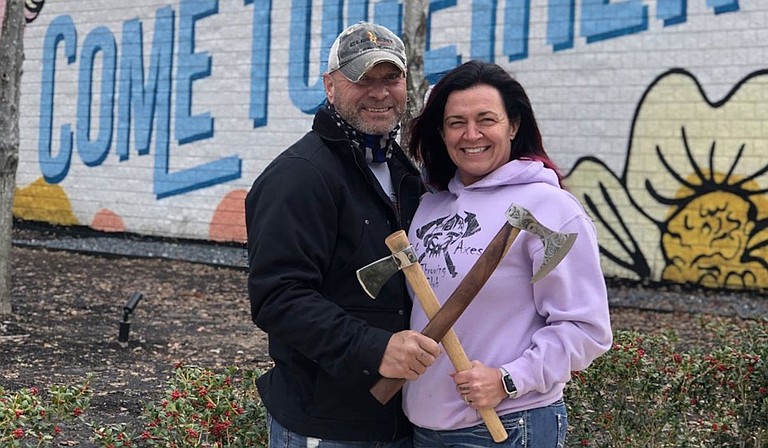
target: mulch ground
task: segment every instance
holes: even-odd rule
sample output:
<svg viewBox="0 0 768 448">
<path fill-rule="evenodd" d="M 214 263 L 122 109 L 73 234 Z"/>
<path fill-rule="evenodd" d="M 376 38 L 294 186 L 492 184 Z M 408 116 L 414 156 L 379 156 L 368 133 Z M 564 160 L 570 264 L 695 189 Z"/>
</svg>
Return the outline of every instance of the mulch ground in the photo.
<svg viewBox="0 0 768 448">
<path fill-rule="evenodd" d="M 251 324 L 246 291 L 246 272 L 241 268 L 226 268 L 166 259 L 110 257 L 26 247 L 14 247 L 11 254 L 13 315 L 0 316 L 0 386 L 10 391 L 33 386 L 44 389 L 53 384 L 69 384 L 81 381 L 89 374 L 93 374 L 92 387 L 94 394 L 88 414 L 89 420 L 107 423 L 131 423 L 136 430 L 141 427 L 138 418 L 147 402 L 159 402 L 173 367 L 178 363 L 215 368 L 229 366 L 246 368 L 265 367 L 269 362 L 266 347 L 266 335 Z M 669 328 L 678 330 L 683 340 L 693 343 L 714 343 L 701 323 L 724 318 L 739 323 L 741 318 L 679 311 L 658 311 L 616 306 L 611 312 L 614 329 L 634 329 L 649 332 Z M 139 291 L 143 296 L 131 316 L 128 344 L 118 342 L 119 324 L 123 319 L 123 308 L 130 296 Z M 91 447 L 86 433 L 62 433 L 62 445 Z"/>
<path fill-rule="evenodd" d="M 229 366 L 252 368 L 267 365 L 266 336 L 250 322 L 244 271 L 162 259 L 106 258 L 69 252 L 14 247 L 12 251 L 12 316 L 0 316 L 0 385 L 8 391 L 35 386 L 42 391 L 52 384 L 71 384 L 82 381 L 90 373 L 94 374 L 91 386 L 94 392 L 88 420 L 106 423 L 136 422 L 145 404 L 159 401 L 174 365 L 178 363 L 215 368 Z M 118 337 L 125 304 L 136 291 L 143 295 L 129 319 L 130 327 L 127 344 L 121 344 Z M 90 446 L 84 434 L 68 434 L 65 430 L 64 441 L 81 442 L 80 446 Z M 66 437 L 79 437 L 83 440 L 70 440 Z"/>
</svg>

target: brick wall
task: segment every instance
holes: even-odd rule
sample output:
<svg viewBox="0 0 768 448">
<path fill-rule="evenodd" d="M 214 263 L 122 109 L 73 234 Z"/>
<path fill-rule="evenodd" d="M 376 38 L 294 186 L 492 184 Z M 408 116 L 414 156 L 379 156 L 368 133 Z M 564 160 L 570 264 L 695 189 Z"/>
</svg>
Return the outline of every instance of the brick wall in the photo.
<svg viewBox="0 0 768 448">
<path fill-rule="evenodd" d="M 431 2 L 425 72 L 430 80 L 469 58 L 497 61 L 521 81 L 530 95 L 550 153 L 568 176 L 567 183 L 591 214 L 599 231 L 605 275 L 738 288 L 768 287 L 768 194 L 767 62 L 768 3 L 721 0 L 602 1 L 444 0 Z M 19 218 L 107 230 L 218 241 L 244 241 L 243 196 L 266 164 L 308 129 L 313 111 L 324 98 L 320 74 L 326 67 L 327 51 L 340 28 L 366 18 L 399 30 L 402 7 L 396 1 L 152 0 L 90 2 L 49 0 L 26 29 L 21 121 L 21 146 L 14 213 Z"/>
</svg>

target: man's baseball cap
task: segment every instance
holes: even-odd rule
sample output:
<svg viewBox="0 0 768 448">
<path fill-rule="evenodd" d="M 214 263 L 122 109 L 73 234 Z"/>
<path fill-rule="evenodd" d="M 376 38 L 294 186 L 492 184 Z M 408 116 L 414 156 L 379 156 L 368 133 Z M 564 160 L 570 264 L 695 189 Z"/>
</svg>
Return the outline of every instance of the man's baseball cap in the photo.
<svg viewBox="0 0 768 448">
<path fill-rule="evenodd" d="M 390 62 L 399 68 L 402 72 L 406 74 L 406 57 L 404 44 L 397 36 L 388 29 L 382 26 L 367 22 L 360 22 L 345 29 L 337 38 L 331 48 L 328 63 L 328 73 L 339 69 L 343 75 L 352 82 L 357 82 L 374 66 L 383 62 Z"/>
</svg>

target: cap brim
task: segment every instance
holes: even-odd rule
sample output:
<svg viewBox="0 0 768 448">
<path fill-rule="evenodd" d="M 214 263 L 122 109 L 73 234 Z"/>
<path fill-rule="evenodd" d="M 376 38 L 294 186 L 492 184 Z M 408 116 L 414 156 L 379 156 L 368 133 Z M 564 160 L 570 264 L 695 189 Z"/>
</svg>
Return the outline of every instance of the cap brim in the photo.
<svg viewBox="0 0 768 448">
<path fill-rule="evenodd" d="M 400 69 L 404 73 L 406 73 L 406 69 L 401 59 L 395 55 L 388 51 L 380 50 L 373 50 L 367 52 L 351 61 L 339 69 L 346 78 L 353 82 L 359 82 L 362 77 L 372 68 L 378 64 L 387 62 L 391 63 Z"/>
</svg>

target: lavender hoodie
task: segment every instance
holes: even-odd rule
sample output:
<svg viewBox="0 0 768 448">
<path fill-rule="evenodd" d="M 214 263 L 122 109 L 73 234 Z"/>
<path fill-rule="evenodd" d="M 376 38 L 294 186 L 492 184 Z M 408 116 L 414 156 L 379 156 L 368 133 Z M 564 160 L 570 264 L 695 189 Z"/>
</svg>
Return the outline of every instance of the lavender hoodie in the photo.
<svg viewBox="0 0 768 448">
<path fill-rule="evenodd" d="M 543 245 L 537 237 L 522 231 L 502 261 L 481 291 L 453 327 L 470 360 L 479 360 L 489 367 L 503 367 L 510 373 L 518 392 L 517 398 L 503 400 L 495 409 L 500 415 L 549 405 L 559 400 L 572 371 L 584 369 L 597 357 L 610 348 L 612 340 L 605 283 L 600 266 L 595 228 L 576 198 L 559 187 L 555 173 L 538 162 L 516 160 L 506 164 L 470 186 L 466 186 L 456 177 L 450 182 L 448 190 L 424 195 L 410 228 L 409 238 L 420 258 L 421 265 L 439 300 L 444 303 L 505 221 L 505 212 L 512 202 L 528 209 L 540 223 L 553 230 L 579 234 L 571 251 L 553 271 L 533 285 L 529 282 L 543 260 Z M 407 382 L 404 391 L 404 410 L 411 421 L 418 426 L 439 430 L 466 428 L 483 422 L 477 412 L 462 401 L 449 374 L 455 370 L 447 356 L 443 355 L 417 380 Z M 415 299 L 411 322 L 412 329 L 422 329 L 429 321 Z"/>
</svg>

